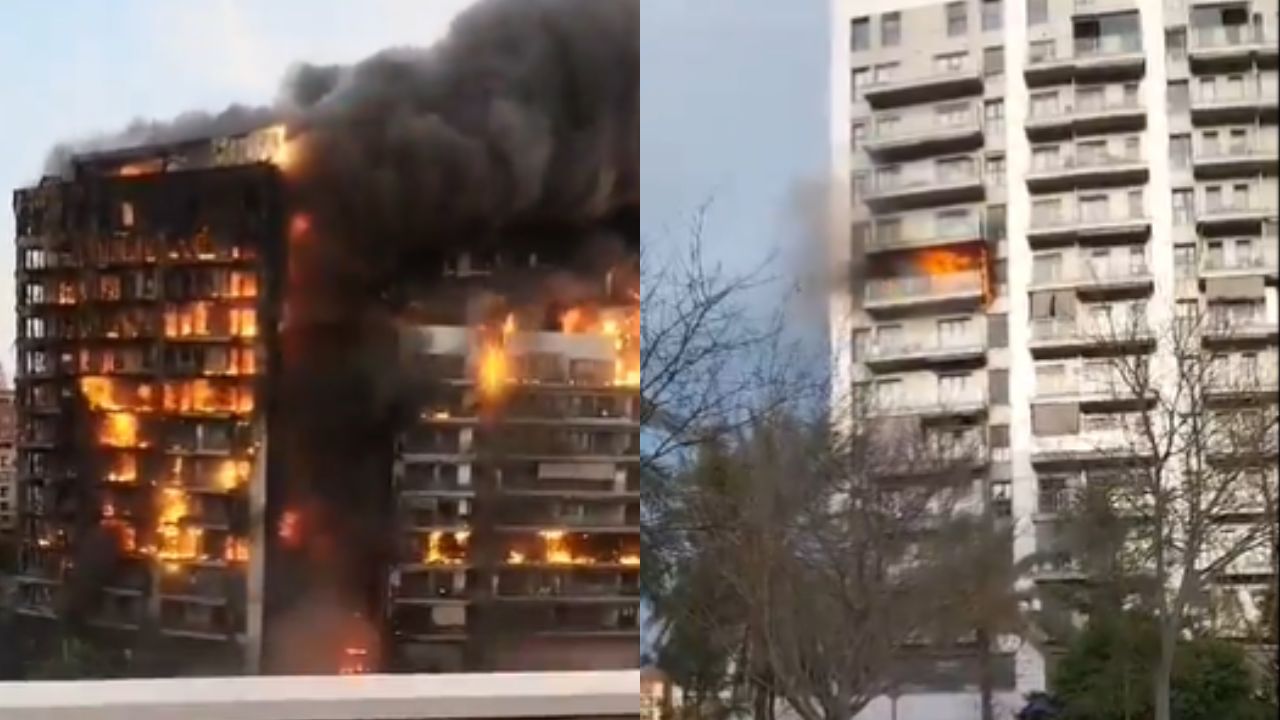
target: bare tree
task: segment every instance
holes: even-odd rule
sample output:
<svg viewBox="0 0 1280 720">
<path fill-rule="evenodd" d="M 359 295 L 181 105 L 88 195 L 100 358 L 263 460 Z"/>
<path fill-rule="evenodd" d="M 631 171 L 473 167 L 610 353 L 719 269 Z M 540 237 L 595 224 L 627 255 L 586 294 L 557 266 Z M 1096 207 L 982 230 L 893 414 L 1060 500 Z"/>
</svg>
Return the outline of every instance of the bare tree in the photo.
<svg viewBox="0 0 1280 720">
<path fill-rule="evenodd" d="M 1265 472 L 1275 456 L 1276 406 L 1262 380 L 1275 374 L 1253 354 L 1232 353 L 1225 349 L 1247 340 L 1215 316 L 1197 312 L 1176 317 L 1152 330 L 1141 313 L 1101 324 L 1094 340 L 1117 350 L 1084 378 L 1082 391 L 1102 397 L 1124 412 L 1115 418 L 1115 431 L 1095 445 L 1095 457 L 1106 461 L 1107 472 L 1090 474 L 1072 512 L 1067 532 L 1094 544 L 1081 550 L 1094 572 L 1125 580 L 1125 599 L 1144 602 L 1159 624 L 1160 660 L 1153 669 L 1156 720 L 1170 720 L 1170 679 L 1176 645 L 1185 632 L 1210 629 L 1209 599 L 1223 579 L 1267 570 L 1274 584 L 1275 554 L 1274 525 L 1266 523 L 1267 499 L 1275 497 L 1274 482 Z"/>
</svg>

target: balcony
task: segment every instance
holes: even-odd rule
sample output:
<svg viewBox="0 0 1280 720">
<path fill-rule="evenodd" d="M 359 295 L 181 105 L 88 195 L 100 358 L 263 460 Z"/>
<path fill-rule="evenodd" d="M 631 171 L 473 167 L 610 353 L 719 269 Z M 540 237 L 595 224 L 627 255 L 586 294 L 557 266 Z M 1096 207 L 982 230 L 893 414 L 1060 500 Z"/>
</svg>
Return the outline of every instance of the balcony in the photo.
<svg viewBox="0 0 1280 720">
<path fill-rule="evenodd" d="M 1202 231 L 1214 233 L 1246 228 L 1257 228 L 1265 221 L 1277 217 L 1277 206 L 1274 197 L 1260 200 L 1242 198 L 1228 202 L 1219 201 L 1212 204 L 1204 203 L 1196 217 L 1198 228 Z"/>
<path fill-rule="evenodd" d="M 1192 69 L 1197 72 L 1219 68 L 1229 69 L 1251 61 L 1263 66 L 1274 66 L 1277 59 L 1277 35 L 1274 29 L 1244 25 L 1221 25 L 1208 27 L 1192 28 L 1188 38 L 1188 56 Z"/>
<path fill-rule="evenodd" d="M 1144 129 L 1146 125 L 1146 110 L 1136 97 L 1108 98 L 1077 95 L 1075 103 L 1063 106 L 1039 107 L 1033 104 L 1025 125 L 1026 134 L 1032 142 L 1068 137 L 1072 134 L 1137 131 Z"/>
<path fill-rule="evenodd" d="M 871 414 L 881 417 L 903 416 L 944 417 L 972 416 L 985 412 L 988 403 L 985 392 L 980 389 L 969 388 L 955 391 L 945 391 L 941 390 L 921 396 L 905 397 L 901 396 L 881 398 Z"/>
<path fill-rule="evenodd" d="M 1149 169 L 1140 152 L 1119 154 L 1103 153 L 1082 153 L 1072 156 L 1041 160 L 1026 174 L 1026 182 L 1029 190 L 1036 193 L 1069 190 L 1075 188 L 1105 187 L 1146 183 L 1149 175 Z"/>
<path fill-rule="evenodd" d="M 977 270 L 930 276 L 909 276 L 868 280 L 864 292 L 864 309 L 871 313 L 891 313 L 896 311 L 928 309 L 933 310 L 972 310 L 981 305 L 985 292 L 982 274 Z"/>
<path fill-rule="evenodd" d="M 1154 347 L 1154 336 L 1148 331 L 1127 331 L 1119 332 L 1098 328 L 1082 320 L 1071 318 L 1041 318 L 1031 320 L 1029 348 L 1034 358 L 1043 359 L 1081 354 L 1100 355 L 1109 353 L 1150 352 Z"/>
<path fill-rule="evenodd" d="M 864 361 L 868 367 L 881 371 L 892 371 L 912 369 L 942 364 L 977 363 L 985 359 L 986 345 L 983 337 L 977 332 L 972 331 L 961 335 L 951 336 L 937 335 L 914 342 L 908 339 L 889 343 L 878 343 L 870 346 Z"/>
<path fill-rule="evenodd" d="M 1037 381 L 1033 403 L 1047 403 L 1076 402 L 1082 410 L 1093 412 L 1112 412 L 1136 409 L 1155 400 L 1154 392 L 1145 397 L 1138 396 L 1119 376 L 1095 378 L 1066 376 L 1052 381 L 1044 380 Z"/>
<path fill-rule="evenodd" d="M 45 720 L 74 717 L 80 720 L 165 720 L 173 718 L 255 718 L 259 720 L 379 720 L 433 718 L 440 720 L 557 718 L 590 717 L 602 720 L 637 720 L 640 711 L 639 670 L 547 673 L 493 673 L 430 675 L 380 675 L 293 677 L 232 677 L 212 678 L 23 682 L 0 682 L 0 717 Z"/>
<path fill-rule="evenodd" d="M 979 242 L 983 242 L 982 226 L 975 213 L 973 217 L 963 222 L 951 223 L 937 223 L 932 233 L 922 233 L 902 234 L 898 226 L 891 230 L 889 225 L 878 220 L 864 249 L 869 254 Z"/>
<path fill-rule="evenodd" d="M 872 108 L 881 109 L 930 101 L 939 101 L 983 93 L 983 79 L 979 68 L 966 65 L 958 68 L 939 68 L 932 74 L 907 78 L 896 79 L 868 84 L 863 90 L 863 96 Z"/>
<path fill-rule="evenodd" d="M 1208 85 L 1197 84 L 1192 86 L 1190 111 L 1193 123 L 1212 125 L 1237 122 L 1248 123 L 1263 121 L 1275 122 L 1277 114 L 1277 91 L 1273 84 L 1260 82 L 1257 77 L 1249 76 L 1249 82 L 1234 85 L 1223 83 Z"/>
<path fill-rule="evenodd" d="M 986 195 L 981 173 L 976 170 L 976 161 L 969 168 L 911 173 L 904 177 L 882 172 L 877 174 L 874 186 L 863 199 L 874 213 L 892 212 L 923 207 L 981 201 Z"/>
<path fill-rule="evenodd" d="M 1261 312 L 1255 313 L 1211 313 L 1209 319 L 1202 330 L 1201 337 L 1203 344 L 1211 346 L 1229 346 L 1239 344 L 1250 345 L 1276 339 L 1280 332 L 1280 326 Z"/>
<path fill-rule="evenodd" d="M 1084 422 L 1084 415 L 1079 433 L 1053 436 L 1032 436 L 1032 462 L 1035 466 L 1049 468 L 1069 467 L 1074 468 L 1092 465 L 1102 467 L 1129 464 L 1151 454 L 1140 452 L 1137 433 L 1129 433 L 1117 425 L 1112 426 L 1092 425 Z"/>
<path fill-rule="evenodd" d="M 1069 82 L 1073 80 L 1087 82 L 1106 80 L 1128 80 L 1141 78 L 1145 72 L 1145 58 L 1140 35 L 1112 35 L 1099 38 L 1075 40 L 1070 57 L 1061 57 L 1051 48 L 1038 48 L 1029 53 L 1027 63 L 1024 69 L 1024 77 L 1029 87 L 1039 87 Z"/>
<path fill-rule="evenodd" d="M 1258 251 L 1244 255 L 1238 254 L 1227 256 L 1221 250 L 1204 253 L 1200 273 L 1202 277 L 1232 277 L 1262 274 L 1275 278 L 1278 270 L 1277 253 L 1277 237 L 1260 237 L 1261 247 Z"/>
<path fill-rule="evenodd" d="M 949 116 L 934 114 L 918 115 L 895 121 L 880 117 L 876 118 L 873 130 L 864 141 L 862 146 L 871 157 L 880 162 L 893 162 L 940 154 L 972 151 L 982 147 L 984 138 L 977 109 L 971 106 L 963 115 Z"/>
<path fill-rule="evenodd" d="M 1153 283 L 1153 277 L 1145 261 L 1126 259 L 1125 261 L 1099 262 L 1081 261 L 1073 268 L 1068 267 L 1057 271 L 1034 274 L 1029 286 L 1033 290 L 1074 287 L 1080 295 L 1085 296 L 1122 294 L 1126 295 L 1150 293 Z"/>
<path fill-rule="evenodd" d="M 1143 215 L 1120 212 L 1098 212 L 1078 208 L 1075 213 L 1046 213 L 1038 214 L 1033 210 L 1030 226 L 1027 232 L 1027 241 L 1033 248 L 1089 241 L 1128 243 L 1140 241 L 1150 236 L 1151 219 Z"/>
<path fill-rule="evenodd" d="M 1261 398 L 1273 398 L 1280 389 L 1280 371 L 1274 363 L 1269 363 L 1253 369 L 1237 368 L 1214 374 L 1209 378 L 1205 388 L 1205 398 L 1211 402 L 1227 404 Z"/>
<path fill-rule="evenodd" d="M 1271 132 L 1261 134 L 1251 142 L 1229 143 L 1198 147 L 1193 158 L 1193 167 L 1196 178 L 1216 178 L 1247 175 L 1256 175 L 1275 168 L 1280 160 L 1280 153 Z"/>
</svg>

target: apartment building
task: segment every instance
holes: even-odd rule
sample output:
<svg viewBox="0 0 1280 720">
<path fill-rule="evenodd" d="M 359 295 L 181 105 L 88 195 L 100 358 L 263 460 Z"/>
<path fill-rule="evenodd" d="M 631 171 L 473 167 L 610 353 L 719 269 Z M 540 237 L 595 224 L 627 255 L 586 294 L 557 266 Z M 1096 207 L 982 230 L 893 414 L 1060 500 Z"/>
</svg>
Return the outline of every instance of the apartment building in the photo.
<svg viewBox="0 0 1280 720">
<path fill-rule="evenodd" d="M 399 439 L 394 474 L 400 554 L 389 578 L 389 617 L 397 667 L 412 671 L 618 669 L 639 667 L 639 568 L 640 556 L 638 308 L 633 297 L 603 277 L 591 299 L 576 307 L 539 304 L 504 309 L 489 322 L 467 324 L 463 318 L 413 317 L 403 347 L 420 349 L 419 362 L 439 384 L 416 421 Z M 447 269 L 442 284 L 471 283 L 470 298 L 482 294 L 489 271 L 466 253 Z M 535 255 L 522 255 L 515 264 L 528 268 L 539 263 Z"/>
<path fill-rule="evenodd" d="M 68 172 L 15 192 L 18 339 L 16 376 L 18 553 L 15 610 L 36 636 L 70 618 L 122 653 L 144 629 L 204 672 L 237 672 L 255 666 L 261 572 L 251 572 L 251 558 L 262 558 L 261 512 L 250 511 L 266 483 L 264 383 L 279 314 L 279 277 L 282 222 L 277 171 L 269 161 L 283 134 L 271 129 L 243 136 L 76 156 Z"/>
<path fill-rule="evenodd" d="M 950 2 L 835 0 L 831 44 L 831 138 L 838 216 L 847 224 L 830 251 L 835 262 L 852 266 L 856 280 L 831 305 L 834 396 L 862 383 L 876 392 L 878 411 L 919 415 L 924 421 L 975 433 L 986 445 L 984 500 L 1016 524 L 1015 557 L 1044 554 L 1053 544 L 1052 515 L 1066 489 L 1108 472 L 1090 461 L 1139 397 L 1118 403 L 1106 387 L 1103 369 L 1110 353 L 1166 353 L 1154 329 L 1193 309 L 1213 319 L 1202 338 L 1222 367 L 1275 388 L 1277 307 L 1277 3 L 1273 0 L 961 0 Z M 962 717 L 973 705 L 961 663 L 948 659 L 954 674 L 899 705 L 904 717 Z M 1024 644 L 1001 660 L 996 681 L 1007 703 L 1045 683 L 1047 659 Z M 1052 582 L 1079 576 L 1069 558 L 1028 580 Z M 1103 338 L 1103 328 L 1132 328 L 1124 337 Z M 888 710 L 875 704 L 866 717 Z"/>
</svg>

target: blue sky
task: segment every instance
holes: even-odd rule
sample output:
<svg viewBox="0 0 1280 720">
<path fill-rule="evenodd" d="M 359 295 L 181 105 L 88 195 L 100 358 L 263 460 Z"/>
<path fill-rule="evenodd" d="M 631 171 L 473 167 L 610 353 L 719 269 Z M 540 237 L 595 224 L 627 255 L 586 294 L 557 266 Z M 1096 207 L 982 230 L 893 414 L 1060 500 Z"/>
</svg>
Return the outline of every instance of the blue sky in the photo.
<svg viewBox="0 0 1280 720">
<path fill-rule="evenodd" d="M 446 31 L 449 20 L 472 0 L 209 0 L 196 3 L 165 0 L 8 0 L 0 4 L 0 183 L 4 193 L 37 180 L 45 153 L 55 142 L 120 128 L 136 117 L 168 118 L 190 109 L 218 110 L 234 102 L 263 105 L 273 100 L 281 77 L 292 62 L 352 62 L 388 45 L 428 44 Z M 793 242 L 797 225 L 787 206 L 796 183 L 816 176 L 826 162 L 826 0 L 642 0 L 642 223 L 646 243 L 672 242 L 696 207 L 711 198 L 706 241 L 712 255 L 732 268 L 752 267 L 774 250 Z M 0 341 L 11 350 L 14 335 L 12 250 L 0 252 Z M 14 234 L 8 202 L 0 216 L 0 236 L 9 248 Z M 8 369 L 12 352 L 3 355 Z"/>
</svg>

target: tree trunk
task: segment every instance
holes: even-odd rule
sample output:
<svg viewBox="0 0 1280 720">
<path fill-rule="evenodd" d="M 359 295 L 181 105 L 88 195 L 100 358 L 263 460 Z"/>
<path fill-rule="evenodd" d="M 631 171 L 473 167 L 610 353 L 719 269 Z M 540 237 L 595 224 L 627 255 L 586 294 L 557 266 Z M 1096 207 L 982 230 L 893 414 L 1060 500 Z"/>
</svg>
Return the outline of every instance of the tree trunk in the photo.
<svg viewBox="0 0 1280 720">
<path fill-rule="evenodd" d="M 994 709 L 993 696 L 994 676 L 991 649 L 991 640 L 986 627 L 980 626 L 976 632 L 976 640 L 977 644 L 981 716 L 982 720 L 994 720 Z"/>
<path fill-rule="evenodd" d="M 1176 626 L 1167 622 L 1161 627 L 1160 648 L 1160 655 L 1154 678 L 1153 687 L 1154 694 L 1153 703 L 1155 720 L 1172 720 L 1170 697 L 1171 692 L 1171 678 L 1177 638 Z"/>
</svg>

